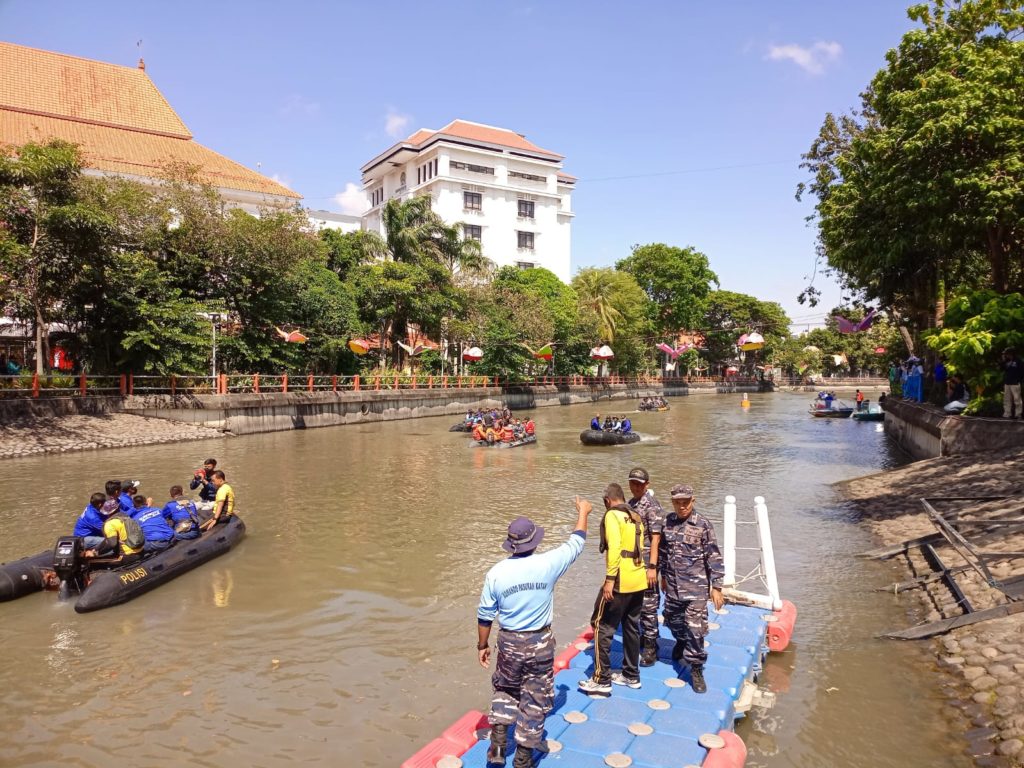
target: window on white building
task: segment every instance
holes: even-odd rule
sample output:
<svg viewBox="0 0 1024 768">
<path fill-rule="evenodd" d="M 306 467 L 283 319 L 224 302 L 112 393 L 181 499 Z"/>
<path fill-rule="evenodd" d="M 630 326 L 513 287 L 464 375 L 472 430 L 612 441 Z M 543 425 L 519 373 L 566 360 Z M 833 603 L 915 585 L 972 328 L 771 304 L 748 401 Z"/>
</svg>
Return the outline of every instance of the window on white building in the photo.
<svg viewBox="0 0 1024 768">
<path fill-rule="evenodd" d="M 463 191 L 464 201 L 464 209 L 469 210 L 478 211 L 482 210 L 482 193 Z"/>
<path fill-rule="evenodd" d="M 494 176 L 494 168 L 490 167 L 453 161 L 449 163 L 449 168 L 456 170 L 463 170 L 475 173 Z"/>
<path fill-rule="evenodd" d="M 381 186 L 372 191 L 370 195 L 371 199 L 371 207 L 375 207 L 383 202 L 384 196 L 383 187 Z"/>
<path fill-rule="evenodd" d="M 531 269 L 535 267 L 535 263 L 531 262 L 521 261 L 517 261 L 516 264 L 517 268 L 522 269 Z"/>
<path fill-rule="evenodd" d="M 517 231 L 517 246 L 519 249 L 530 250 L 534 250 L 535 234 L 532 232 Z"/>
<path fill-rule="evenodd" d="M 482 227 L 479 225 L 463 225 L 464 239 L 480 241 L 482 240 Z"/>
<path fill-rule="evenodd" d="M 530 181 L 542 182 L 546 182 L 546 177 L 544 176 L 509 170 L 508 173 L 508 177 L 522 179 Z"/>
<path fill-rule="evenodd" d="M 518 217 L 521 218 L 534 219 L 535 215 L 535 204 L 533 201 L 520 199 L 518 202 Z"/>
</svg>

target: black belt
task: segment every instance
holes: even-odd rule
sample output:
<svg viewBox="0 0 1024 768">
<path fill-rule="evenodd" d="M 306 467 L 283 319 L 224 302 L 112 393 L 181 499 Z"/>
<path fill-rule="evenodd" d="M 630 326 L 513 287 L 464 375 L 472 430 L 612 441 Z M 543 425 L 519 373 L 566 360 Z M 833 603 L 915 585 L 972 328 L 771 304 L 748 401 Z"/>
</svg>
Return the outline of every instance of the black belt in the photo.
<svg viewBox="0 0 1024 768">
<path fill-rule="evenodd" d="M 636 558 L 640 556 L 640 553 L 635 550 L 621 550 L 621 557 L 632 558 Z"/>
<path fill-rule="evenodd" d="M 533 634 L 542 633 L 551 630 L 551 625 L 549 624 L 539 629 L 533 630 L 524 630 L 520 631 L 501 628 L 501 632 L 510 632 L 516 634 Z"/>
</svg>

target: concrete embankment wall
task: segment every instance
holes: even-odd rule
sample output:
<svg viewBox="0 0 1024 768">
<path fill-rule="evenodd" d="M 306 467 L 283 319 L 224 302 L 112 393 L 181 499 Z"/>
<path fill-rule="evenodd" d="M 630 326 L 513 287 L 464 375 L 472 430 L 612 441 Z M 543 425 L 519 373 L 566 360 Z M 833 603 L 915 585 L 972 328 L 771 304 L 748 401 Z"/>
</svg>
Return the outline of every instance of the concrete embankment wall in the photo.
<svg viewBox="0 0 1024 768">
<path fill-rule="evenodd" d="M 636 386 L 616 385 L 533 386 L 498 388 L 397 390 L 329 392 L 250 393 L 214 396 L 162 395 L 125 397 L 123 408 L 125 412 L 143 416 L 161 418 L 213 427 L 236 434 L 246 434 L 435 416 L 450 415 L 455 422 L 469 409 L 506 406 L 515 411 L 551 406 L 622 401 L 657 395 L 676 396 L 758 391 L 756 386 L 711 385 L 697 386 Z M 622 410 L 633 410 L 633 405 L 624 405 Z"/>
<path fill-rule="evenodd" d="M 1024 422 L 994 418 L 965 417 L 949 415 L 938 409 L 919 404 L 892 399 L 885 402 L 885 429 L 903 449 L 916 459 L 923 459 L 966 454 L 982 451 L 1006 449 L 1024 449 Z"/>
</svg>

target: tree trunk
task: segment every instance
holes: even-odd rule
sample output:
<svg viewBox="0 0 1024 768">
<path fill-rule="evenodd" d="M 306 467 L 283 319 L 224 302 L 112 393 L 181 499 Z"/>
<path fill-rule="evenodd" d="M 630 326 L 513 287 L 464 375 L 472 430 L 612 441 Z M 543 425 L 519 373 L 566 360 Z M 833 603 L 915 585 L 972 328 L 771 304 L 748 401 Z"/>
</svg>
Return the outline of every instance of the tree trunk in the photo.
<svg viewBox="0 0 1024 768">
<path fill-rule="evenodd" d="M 989 227 L 987 231 L 988 239 L 988 256 L 992 272 L 992 288 L 1000 293 L 1008 292 L 1009 279 L 1006 250 L 1003 240 L 1003 229 L 1002 224 L 994 227 Z"/>
<path fill-rule="evenodd" d="M 45 372 L 45 363 L 49 358 L 48 332 L 42 314 L 41 309 L 37 304 L 35 307 L 35 322 L 36 338 L 35 342 L 36 366 L 36 373 L 42 376 Z"/>
<path fill-rule="evenodd" d="M 937 279 L 936 294 L 936 301 L 934 313 L 934 327 L 941 328 L 943 324 L 944 316 L 946 309 L 946 303 L 945 284 L 943 278 Z"/>
</svg>

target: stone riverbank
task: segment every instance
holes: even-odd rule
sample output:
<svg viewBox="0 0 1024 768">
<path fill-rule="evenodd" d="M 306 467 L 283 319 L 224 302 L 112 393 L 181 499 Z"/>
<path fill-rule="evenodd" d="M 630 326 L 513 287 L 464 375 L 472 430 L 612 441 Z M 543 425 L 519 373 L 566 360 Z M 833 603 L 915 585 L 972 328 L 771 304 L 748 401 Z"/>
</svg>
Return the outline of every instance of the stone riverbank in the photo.
<svg viewBox="0 0 1024 768">
<path fill-rule="evenodd" d="M 109 413 L 98 415 L 75 414 L 44 416 L 21 416 L 0 422 L 0 458 L 14 458 L 46 453 L 55 453 L 207 439 L 224 436 L 220 431 L 207 427 L 122 413 Z"/>
<path fill-rule="evenodd" d="M 981 502 L 945 502 L 934 506 L 943 513 L 959 510 L 960 522 L 990 518 L 1019 520 L 1024 524 L 1024 450 L 1014 449 L 938 458 L 917 462 L 901 468 L 845 482 L 838 486 L 882 545 L 892 545 L 936 531 L 919 499 L 923 498 L 981 496 L 1005 496 L 1011 498 Z M 938 670 L 943 675 L 952 710 L 963 715 L 968 750 L 982 766 L 1024 766 L 1024 612 L 952 630 L 934 639 L 917 641 L 931 644 Z M 1003 581 L 1024 575 L 1024 525 L 1015 533 L 1007 533 L 1003 526 L 984 528 L 961 525 L 963 532 L 974 531 L 978 548 L 995 554 L 987 563 L 995 580 Z M 961 614 L 949 590 L 938 581 L 904 594 L 906 599 L 923 601 L 926 622 Z M 1008 602 L 1000 592 L 987 586 L 977 573 L 970 569 L 956 577 L 967 599 L 979 610 Z M 914 578 L 931 573 L 927 563 L 917 550 L 901 558 Z M 948 568 L 966 563 L 946 544 L 935 548 Z"/>
</svg>

